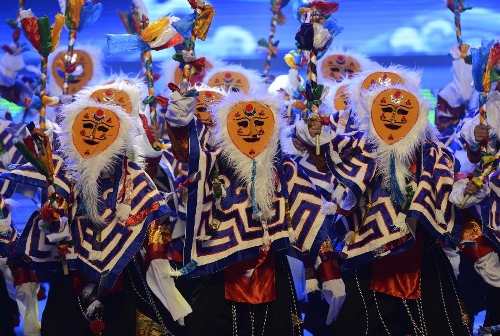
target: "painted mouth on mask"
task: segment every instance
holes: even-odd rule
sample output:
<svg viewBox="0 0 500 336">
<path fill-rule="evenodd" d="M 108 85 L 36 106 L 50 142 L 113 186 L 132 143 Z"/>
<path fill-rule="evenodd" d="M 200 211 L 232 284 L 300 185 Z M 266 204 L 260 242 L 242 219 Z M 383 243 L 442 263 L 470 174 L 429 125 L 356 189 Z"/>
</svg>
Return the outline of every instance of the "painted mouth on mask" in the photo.
<svg viewBox="0 0 500 336">
<path fill-rule="evenodd" d="M 257 137 L 253 138 L 244 138 L 243 137 L 244 141 L 252 143 L 255 142 L 259 141 L 259 138 Z"/>
<path fill-rule="evenodd" d="M 392 130 L 396 130 L 402 127 L 400 125 L 390 124 L 384 124 L 387 128 Z"/>
<path fill-rule="evenodd" d="M 94 140 L 90 140 L 86 139 L 84 140 L 83 140 L 86 144 L 91 145 L 93 146 L 98 144 L 98 142 Z"/>
</svg>

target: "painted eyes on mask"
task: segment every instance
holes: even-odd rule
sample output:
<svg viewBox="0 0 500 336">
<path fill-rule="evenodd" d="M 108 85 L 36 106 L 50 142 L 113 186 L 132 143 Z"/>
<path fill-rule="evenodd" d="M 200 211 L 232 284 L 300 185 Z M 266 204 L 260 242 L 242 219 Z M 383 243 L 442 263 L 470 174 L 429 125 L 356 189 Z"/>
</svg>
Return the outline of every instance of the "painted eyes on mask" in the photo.
<svg viewBox="0 0 500 336">
<path fill-rule="evenodd" d="M 402 115 L 407 115 L 409 112 L 410 111 L 400 108 L 398 109 L 397 109 L 396 113 Z M 394 109 L 391 107 L 384 107 L 383 109 L 382 107 L 382 112 L 385 113 L 393 113 Z"/>
<path fill-rule="evenodd" d="M 91 131 L 95 127 L 93 123 L 84 123 L 83 126 L 83 128 L 87 129 L 91 129 Z M 97 129 L 98 131 L 105 132 L 109 131 L 109 128 L 105 126 L 101 125 L 97 127 Z"/>
<path fill-rule="evenodd" d="M 245 120 L 243 121 L 239 121 L 237 124 L 238 126 L 243 127 L 245 128 L 249 126 L 249 122 Z M 264 124 L 264 122 L 259 120 L 254 120 L 253 122 L 255 126 L 263 126 Z"/>
</svg>

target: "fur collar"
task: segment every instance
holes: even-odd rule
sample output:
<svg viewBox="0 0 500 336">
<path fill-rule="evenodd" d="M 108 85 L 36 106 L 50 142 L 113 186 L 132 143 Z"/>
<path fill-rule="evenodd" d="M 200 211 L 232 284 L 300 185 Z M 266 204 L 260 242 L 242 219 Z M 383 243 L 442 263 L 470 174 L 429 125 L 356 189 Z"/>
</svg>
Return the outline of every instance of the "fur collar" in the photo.
<svg viewBox="0 0 500 336">
<path fill-rule="evenodd" d="M 139 134 L 140 130 L 132 121 L 129 115 L 117 106 L 108 104 L 100 104 L 92 100 L 83 99 L 79 99 L 71 103 L 64 105 L 62 109 L 62 113 L 65 117 L 62 124 L 62 132 L 59 138 L 60 144 L 60 153 L 65 159 L 65 167 L 75 184 L 76 191 L 83 194 L 90 219 L 97 224 L 102 224 L 98 209 L 98 203 L 100 202 L 99 187 L 99 178 L 102 173 L 112 173 L 115 167 L 116 161 L 120 155 L 125 153 L 127 150 L 132 151 L 134 137 Z M 113 111 L 118 117 L 120 121 L 120 128 L 119 133 L 115 141 L 104 151 L 90 158 L 83 158 L 77 150 L 73 142 L 73 137 L 72 126 L 78 114 L 87 107 L 97 107 Z"/>
<path fill-rule="evenodd" d="M 280 104 L 276 97 L 270 94 L 264 92 L 258 93 L 251 91 L 248 95 L 241 92 L 231 93 L 219 104 L 214 108 L 218 113 L 218 121 L 216 130 L 214 131 L 215 137 L 215 143 L 220 147 L 222 157 L 236 173 L 236 179 L 245 186 L 249 195 L 252 188 L 252 172 L 253 160 L 256 161 L 256 170 L 254 186 L 255 194 L 255 201 L 260 212 L 261 218 L 270 218 L 272 215 L 272 204 L 274 197 L 274 188 L 276 171 L 274 158 L 279 148 L 280 132 Z M 228 133 L 227 126 L 227 116 L 231 108 L 236 104 L 245 101 L 256 101 L 268 106 L 274 115 L 275 121 L 273 133 L 266 148 L 256 157 L 252 160 L 238 149 L 232 141 Z"/>
<path fill-rule="evenodd" d="M 349 104 L 348 109 L 352 110 L 351 114 L 356 122 L 356 127 L 361 130 L 365 130 L 368 129 L 370 123 L 369 116 L 370 110 L 366 110 L 363 103 L 363 92 L 362 83 L 367 77 L 377 72 L 391 72 L 397 74 L 405 81 L 404 86 L 409 87 L 415 90 L 419 88 L 422 74 L 422 70 L 412 70 L 399 65 L 392 65 L 385 67 L 378 65 L 360 73 L 351 78 L 347 91 L 349 92 Z M 396 85 L 393 82 L 390 86 Z"/>
<path fill-rule="evenodd" d="M 398 88 L 410 92 L 417 98 L 419 105 L 419 115 L 417 121 L 414 126 L 404 138 L 390 145 L 380 138 L 371 122 L 365 136 L 367 137 L 367 142 L 373 145 L 376 150 L 377 156 L 377 173 L 383 180 L 383 187 L 390 189 L 392 176 L 391 169 L 391 163 L 395 163 L 396 178 L 401 194 L 406 195 L 406 179 L 409 177 L 411 164 L 419 148 L 428 141 L 437 141 L 437 130 L 427 119 L 430 104 L 419 95 L 415 89 L 408 86 L 395 85 L 390 88 Z M 375 99 L 380 93 L 388 88 L 379 86 L 365 92 L 362 98 L 363 108 L 367 111 L 371 111 Z M 368 119 L 371 114 L 367 114 Z"/>
</svg>

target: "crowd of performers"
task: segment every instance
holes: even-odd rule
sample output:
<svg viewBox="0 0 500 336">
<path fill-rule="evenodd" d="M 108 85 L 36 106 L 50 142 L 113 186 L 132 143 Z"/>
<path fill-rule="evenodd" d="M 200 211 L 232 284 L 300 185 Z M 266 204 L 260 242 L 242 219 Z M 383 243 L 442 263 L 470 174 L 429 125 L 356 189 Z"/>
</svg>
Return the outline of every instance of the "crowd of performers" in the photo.
<svg viewBox="0 0 500 336">
<path fill-rule="evenodd" d="M 427 119 L 432 106 L 419 94 L 422 72 L 398 65 L 382 66 L 365 56 L 333 44 L 317 63 L 318 82 L 326 83 L 318 118 L 304 118 L 308 102 L 304 100 L 304 78 L 299 75 L 303 63 L 298 54 L 286 55 L 289 73 L 270 80 L 253 70 L 206 56 L 205 69 L 194 72 L 187 86 L 177 62 L 167 61 L 162 67 L 161 80 L 166 83 L 157 123 L 150 123 L 151 111 L 146 98 L 150 93 L 143 76 L 103 75 L 97 57 L 83 47 L 74 49 L 76 55 L 84 54 L 85 64 L 76 64 L 70 93 L 63 93 L 57 55 L 52 60 L 48 86 L 59 99 L 47 99 L 48 111 L 43 132 L 35 109 L 4 111 L 0 123 L 2 156 L 0 182 L 0 285 L 1 335 L 12 335 L 21 318 L 25 335 L 302 335 L 305 329 L 314 335 L 472 335 L 499 335 L 500 326 L 500 238 L 499 219 L 500 188 L 498 140 L 500 101 L 500 42 L 492 41 L 480 51 L 489 56 L 490 89 L 479 93 L 471 84 L 475 79 L 467 45 L 452 46 L 454 80 L 438 92 L 435 125 Z M 37 89 L 35 77 L 17 75 L 25 63 L 13 44 L 0 59 L 1 98 L 20 107 Z M 27 223 L 14 223 L 16 207 L 11 199 L 18 194 L 41 201 Z M 39 321 L 40 283 L 50 283 L 46 305 Z M 23 149 L 32 145 L 44 160 L 38 165 L 27 159 Z M 487 314 L 480 330 L 473 330 L 475 316 L 484 309 Z"/>
</svg>

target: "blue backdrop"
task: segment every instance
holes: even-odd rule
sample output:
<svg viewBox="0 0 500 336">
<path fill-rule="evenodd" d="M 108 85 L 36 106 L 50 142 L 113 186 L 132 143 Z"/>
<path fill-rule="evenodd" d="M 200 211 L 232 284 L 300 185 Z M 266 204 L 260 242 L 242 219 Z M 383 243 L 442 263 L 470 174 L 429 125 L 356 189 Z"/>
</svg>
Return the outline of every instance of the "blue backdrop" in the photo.
<svg viewBox="0 0 500 336">
<path fill-rule="evenodd" d="M 395 63 L 424 69 L 423 88 L 437 90 L 451 80 L 450 70 L 451 60 L 448 54 L 450 48 L 456 41 L 453 15 L 442 0 L 368 0 L 346 1 L 338 0 L 339 8 L 334 16 L 344 31 L 334 39 L 334 44 L 352 48 L 383 64 Z M 268 39 L 271 17 L 270 0 L 214 0 L 209 2 L 214 6 L 216 13 L 206 41 L 197 41 L 196 48 L 198 56 L 207 54 L 260 71 L 264 70 L 265 52 L 258 49 L 257 42 L 260 38 Z M 139 54 L 131 52 L 106 57 L 106 33 L 118 34 L 126 32 L 118 16 L 118 11 L 128 11 L 132 0 L 101 0 L 104 12 L 96 23 L 79 34 L 77 43 L 90 44 L 97 50 L 102 50 L 107 70 L 135 72 L 140 70 Z M 462 30 L 463 42 L 477 47 L 482 39 L 492 39 L 500 36 L 500 0 L 469 0 L 472 9 L 462 14 Z M 294 17 L 291 2 L 283 10 L 287 20 L 285 24 L 276 28 L 275 40 L 279 40 L 279 57 L 272 59 L 270 73 L 278 76 L 289 70 L 283 60 L 283 55 L 295 47 L 294 35 L 300 24 Z M 187 0 L 144 0 L 151 21 L 165 15 L 171 14 L 181 17 L 192 12 Z M 48 15 L 52 21 L 55 13 L 60 11 L 58 0 L 26 0 L 25 8 L 31 8 L 36 16 Z M 13 0 L 2 0 L 1 18 L 5 20 L 16 16 L 18 3 Z M 160 62 L 173 56 L 172 49 L 153 53 L 156 70 Z M 12 29 L 5 24 L 0 26 L 1 45 L 10 43 Z M 25 54 L 26 63 L 37 65 L 40 57 L 34 52 L 30 51 Z M 62 31 L 61 45 L 67 45 L 67 31 Z"/>
</svg>

